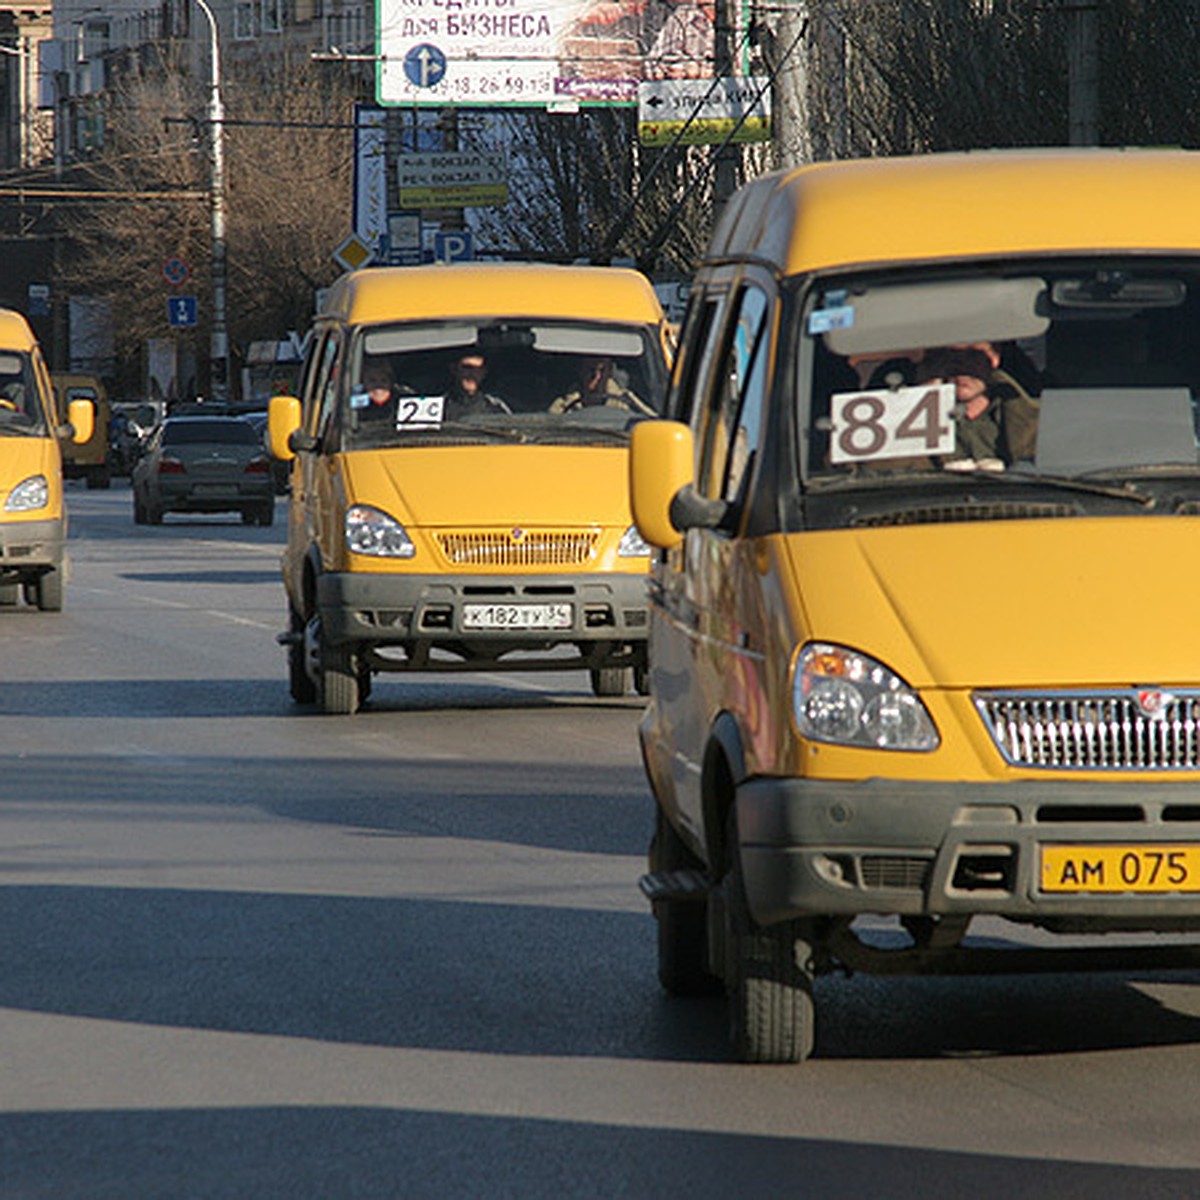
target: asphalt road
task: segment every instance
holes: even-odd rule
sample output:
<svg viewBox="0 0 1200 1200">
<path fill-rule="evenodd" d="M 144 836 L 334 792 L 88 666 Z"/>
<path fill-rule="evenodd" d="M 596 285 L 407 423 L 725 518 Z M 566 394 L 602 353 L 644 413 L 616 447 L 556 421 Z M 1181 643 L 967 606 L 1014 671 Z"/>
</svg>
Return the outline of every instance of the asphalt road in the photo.
<svg viewBox="0 0 1200 1200">
<path fill-rule="evenodd" d="M 162 527 L 134 527 L 126 486 L 102 493 L 71 486 L 73 564 L 64 614 L 0 611 L 0 1197 L 70 1198 L 863 1196 L 1190 1197 L 1200 1193 L 1200 976 L 1162 974 L 942 980 L 820 979 L 817 1057 L 800 1067 L 747 1067 L 727 1061 L 722 1002 L 668 1000 L 656 986 L 653 922 L 636 889 L 651 817 L 635 740 L 639 700 L 594 700 L 582 675 L 415 676 L 377 682 L 370 710 L 350 719 L 307 715 L 290 705 L 276 632 L 284 619 L 277 564 L 282 528 L 244 528 L 235 519 L 168 517 Z"/>
</svg>

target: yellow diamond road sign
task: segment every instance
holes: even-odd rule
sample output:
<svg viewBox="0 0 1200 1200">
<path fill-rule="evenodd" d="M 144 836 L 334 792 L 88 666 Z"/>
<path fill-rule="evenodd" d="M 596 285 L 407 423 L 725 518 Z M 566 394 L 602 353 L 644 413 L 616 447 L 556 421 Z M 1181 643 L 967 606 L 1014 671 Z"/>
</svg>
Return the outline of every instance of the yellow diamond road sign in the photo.
<svg viewBox="0 0 1200 1200">
<path fill-rule="evenodd" d="M 356 234 L 351 234 L 333 252 L 334 259 L 346 270 L 355 270 L 369 263 L 374 257 L 374 251 Z"/>
</svg>

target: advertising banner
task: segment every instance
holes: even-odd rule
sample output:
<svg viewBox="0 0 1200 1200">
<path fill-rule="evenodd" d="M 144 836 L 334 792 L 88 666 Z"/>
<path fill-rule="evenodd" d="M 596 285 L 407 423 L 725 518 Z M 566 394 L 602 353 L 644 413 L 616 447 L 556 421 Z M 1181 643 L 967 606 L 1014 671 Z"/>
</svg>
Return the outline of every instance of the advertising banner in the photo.
<svg viewBox="0 0 1200 1200">
<path fill-rule="evenodd" d="M 377 78 L 378 102 L 387 105 L 454 105 L 575 107 L 581 105 L 635 105 L 642 80 L 711 78 L 713 74 L 715 4 L 713 0 L 380 0 L 378 46 L 381 61 Z"/>
</svg>

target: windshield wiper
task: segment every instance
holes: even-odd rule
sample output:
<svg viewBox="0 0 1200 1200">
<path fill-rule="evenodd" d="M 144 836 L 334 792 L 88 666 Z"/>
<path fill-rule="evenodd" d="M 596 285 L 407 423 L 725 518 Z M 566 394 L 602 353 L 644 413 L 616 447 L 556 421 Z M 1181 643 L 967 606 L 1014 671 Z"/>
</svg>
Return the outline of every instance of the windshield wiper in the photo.
<svg viewBox="0 0 1200 1200">
<path fill-rule="evenodd" d="M 459 444 L 465 436 L 487 442 L 523 443 L 527 440 L 522 431 L 513 428 L 459 421 L 451 421 L 435 426 L 396 429 L 390 428 L 378 430 L 360 429 L 353 434 L 355 447 L 394 448 L 423 443 L 435 443 L 440 439 Z"/>
<path fill-rule="evenodd" d="M 949 487 L 967 480 L 973 483 L 984 481 L 991 485 L 1024 484 L 1097 495 L 1127 501 L 1149 508 L 1156 506 L 1156 498 L 1130 485 L 1107 485 L 1084 478 L 1050 475 L 1011 468 L 1005 471 L 978 470 L 945 472 L 913 471 L 882 473 L 876 476 L 861 476 L 820 479 L 810 479 L 807 484 L 809 491 L 887 490 L 898 485 L 930 484 L 941 487 Z"/>
<path fill-rule="evenodd" d="M 1156 504 L 1156 498 L 1129 484 L 1117 484 L 1107 485 L 1086 477 L 1049 475 L 1032 471 L 1011 468 L 1005 472 L 966 472 L 973 479 L 986 474 L 998 480 L 1007 480 L 1055 488 L 1061 490 L 1082 492 L 1131 502 L 1152 509 Z"/>
</svg>

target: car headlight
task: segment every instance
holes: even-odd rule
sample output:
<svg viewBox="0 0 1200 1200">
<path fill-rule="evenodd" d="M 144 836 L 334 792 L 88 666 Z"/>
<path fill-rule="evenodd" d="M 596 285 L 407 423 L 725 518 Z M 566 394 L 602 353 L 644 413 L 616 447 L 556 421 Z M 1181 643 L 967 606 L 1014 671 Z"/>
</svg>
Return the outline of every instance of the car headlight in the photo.
<svg viewBox="0 0 1200 1200">
<path fill-rule="evenodd" d="M 813 740 L 882 749 L 928 751 L 939 746 L 939 736 L 920 698 L 896 674 L 869 656 L 832 644 L 810 643 L 799 652 L 794 669 L 792 695 L 796 726 L 803 736 Z"/>
<path fill-rule="evenodd" d="M 618 557 L 648 557 L 651 552 L 651 548 L 643 539 L 639 533 L 636 526 L 631 526 L 622 537 L 618 549 Z"/>
<path fill-rule="evenodd" d="M 11 512 L 28 512 L 46 507 L 49 502 L 49 486 L 46 476 L 39 474 L 27 478 L 16 485 L 10 493 L 5 505 L 5 510 Z"/>
<path fill-rule="evenodd" d="M 344 524 L 345 541 L 349 550 L 356 554 L 380 557 L 411 558 L 415 555 L 415 547 L 402 525 L 384 512 L 368 506 L 354 506 L 347 511 Z"/>
</svg>

